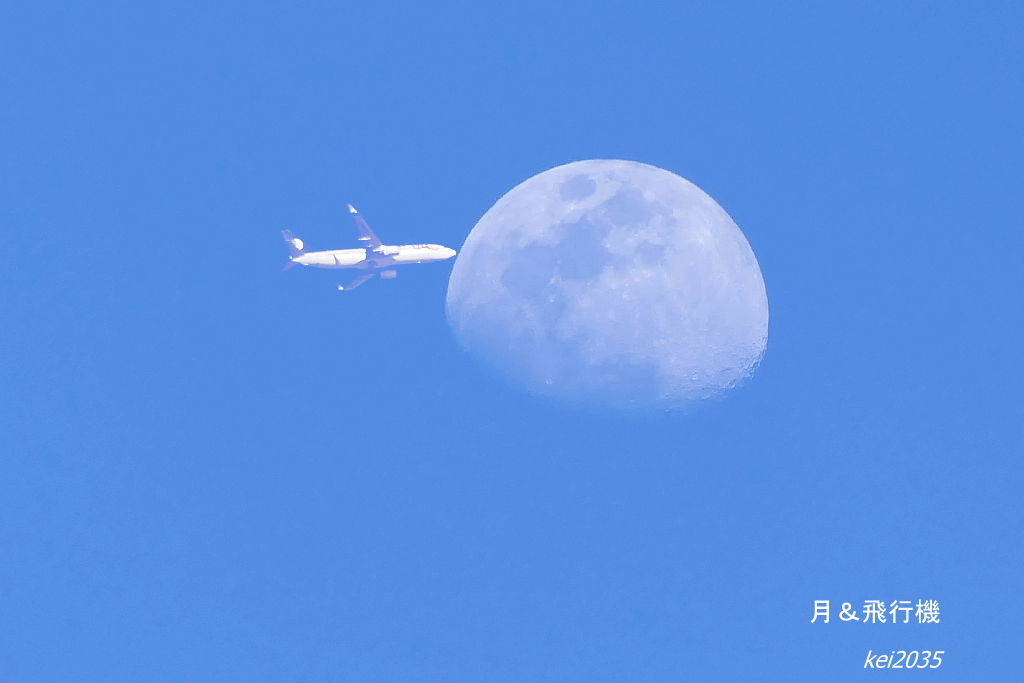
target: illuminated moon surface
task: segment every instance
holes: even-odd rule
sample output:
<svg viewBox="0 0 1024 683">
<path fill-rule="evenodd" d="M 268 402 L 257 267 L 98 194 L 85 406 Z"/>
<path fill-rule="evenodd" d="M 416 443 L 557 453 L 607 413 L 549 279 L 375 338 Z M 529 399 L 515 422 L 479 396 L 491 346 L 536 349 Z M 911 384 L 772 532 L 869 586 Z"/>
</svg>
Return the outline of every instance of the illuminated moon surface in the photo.
<svg viewBox="0 0 1024 683">
<path fill-rule="evenodd" d="M 560 166 L 536 175 L 509 191 L 483 216 L 470 233 L 454 265 L 447 293 L 447 317 L 461 344 L 514 382 L 535 394 L 589 407 L 632 410 L 676 409 L 723 394 L 749 376 L 765 352 L 768 323 L 767 296 L 758 263 L 744 235 L 725 211 L 701 189 L 675 174 L 650 165 L 620 160 L 587 160 Z"/>
</svg>

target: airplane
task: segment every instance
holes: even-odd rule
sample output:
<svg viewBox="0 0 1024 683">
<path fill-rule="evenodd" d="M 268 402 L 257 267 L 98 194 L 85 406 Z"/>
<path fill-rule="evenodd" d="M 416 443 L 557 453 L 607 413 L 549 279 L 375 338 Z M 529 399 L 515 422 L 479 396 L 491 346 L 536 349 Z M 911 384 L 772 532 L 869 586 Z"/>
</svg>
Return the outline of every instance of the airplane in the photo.
<svg viewBox="0 0 1024 683">
<path fill-rule="evenodd" d="M 435 244 L 423 244 L 394 246 L 384 245 L 353 206 L 348 204 L 348 209 L 353 217 L 360 236 L 358 240 L 365 244 L 364 248 L 323 251 L 306 251 L 304 242 L 287 229 L 282 232 L 291 256 L 284 270 L 300 265 L 334 269 L 347 268 L 357 268 L 365 271 L 345 286 L 338 284 L 338 289 L 344 291 L 352 290 L 378 274 L 381 279 L 394 279 L 398 272 L 391 267 L 403 264 L 432 262 L 445 260 L 456 255 L 456 250 Z"/>
</svg>

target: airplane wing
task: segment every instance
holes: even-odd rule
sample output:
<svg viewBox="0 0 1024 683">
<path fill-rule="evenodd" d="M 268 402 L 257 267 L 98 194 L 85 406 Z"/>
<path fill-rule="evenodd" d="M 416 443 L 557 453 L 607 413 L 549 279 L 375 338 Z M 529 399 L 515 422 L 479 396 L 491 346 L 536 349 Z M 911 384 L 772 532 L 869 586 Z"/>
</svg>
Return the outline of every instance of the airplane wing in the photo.
<svg viewBox="0 0 1024 683">
<path fill-rule="evenodd" d="M 374 271 L 371 272 L 363 273 L 350 282 L 349 284 L 344 286 L 338 284 L 338 289 L 344 291 L 348 291 L 357 287 L 373 277 L 377 273 Z"/>
<path fill-rule="evenodd" d="M 382 246 L 382 242 L 375 234 L 364 219 L 352 205 L 347 206 L 354 219 L 358 230 L 360 234 L 359 240 L 365 243 L 365 247 L 371 249 L 375 249 Z"/>
</svg>

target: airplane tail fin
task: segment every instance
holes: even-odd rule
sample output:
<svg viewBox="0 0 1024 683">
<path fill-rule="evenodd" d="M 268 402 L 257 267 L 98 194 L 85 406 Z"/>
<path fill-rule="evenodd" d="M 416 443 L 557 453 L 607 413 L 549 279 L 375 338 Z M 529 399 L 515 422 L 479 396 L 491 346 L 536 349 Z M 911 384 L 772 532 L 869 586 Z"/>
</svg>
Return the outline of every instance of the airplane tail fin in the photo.
<svg viewBox="0 0 1024 683">
<path fill-rule="evenodd" d="M 290 257 L 293 258 L 300 256 L 305 253 L 304 242 L 289 230 L 283 230 L 282 234 L 288 247 Z"/>
</svg>

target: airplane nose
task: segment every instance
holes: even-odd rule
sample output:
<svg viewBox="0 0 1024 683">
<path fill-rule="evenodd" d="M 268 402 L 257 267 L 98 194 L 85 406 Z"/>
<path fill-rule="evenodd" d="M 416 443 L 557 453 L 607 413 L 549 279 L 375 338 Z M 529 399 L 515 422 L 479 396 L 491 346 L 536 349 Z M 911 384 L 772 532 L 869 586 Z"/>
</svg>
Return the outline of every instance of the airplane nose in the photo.
<svg viewBox="0 0 1024 683">
<path fill-rule="evenodd" d="M 445 250 L 446 258 L 450 258 L 456 255 L 456 250 L 450 248 L 446 248 Z"/>
</svg>

